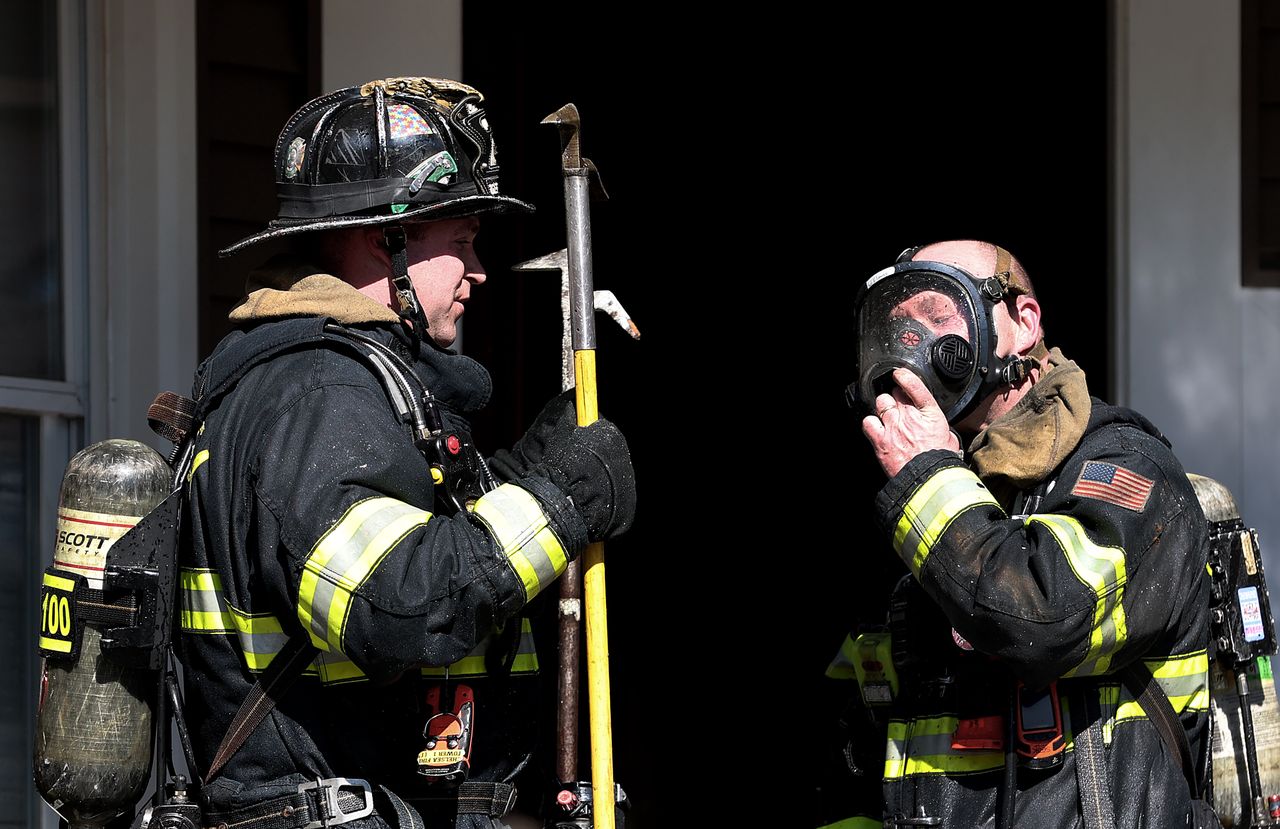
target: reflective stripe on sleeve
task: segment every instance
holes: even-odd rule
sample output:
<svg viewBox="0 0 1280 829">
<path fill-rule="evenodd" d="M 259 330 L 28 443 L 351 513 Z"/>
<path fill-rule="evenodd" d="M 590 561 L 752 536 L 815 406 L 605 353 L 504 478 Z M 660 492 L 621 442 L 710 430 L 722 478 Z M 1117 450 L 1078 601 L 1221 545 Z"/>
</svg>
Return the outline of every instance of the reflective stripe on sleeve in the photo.
<svg viewBox="0 0 1280 829">
<path fill-rule="evenodd" d="M 465 657 L 447 667 L 424 667 L 420 669 L 421 675 L 427 677 L 443 677 L 447 675 L 451 678 L 483 676 L 487 674 L 485 658 L 494 638 L 492 634 L 483 640 Z M 530 620 L 521 617 L 521 635 L 510 671 L 512 675 L 537 673 L 539 667 Z"/>
<path fill-rule="evenodd" d="M 549 525 L 549 520 L 534 496 L 514 484 L 504 484 L 476 500 L 473 511 L 492 535 L 523 584 L 527 601 L 549 586 L 567 567 L 567 556 L 560 542 Z"/>
<path fill-rule="evenodd" d="M 894 549 L 917 577 L 933 547 L 954 519 L 970 508 L 985 505 L 999 507 L 998 503 L 978 477 L 968 468 L 957 466 L 944 468 L 926 480 L 909 498 L 897 523 L 893 539 Z"/>
<path fill-rule="evenodd" d="M 1091 540 L 1082 524 L 1073 517 L 1056 514 L 1036 514 L 1026 518 L 1028 524 L 1037 523 L 1046 527 L 1059 545 L 1077 578 L 1092 590 L 1095 596 L 1095 605 L 1090 634 L 1089 646 L 1083 661 L 1063 676 L 1069 677 L 1092 676 L 1108 673 L 1112 660 L 1127 640 L 1127 628 L 1122 604 L 1126 575 L 1124 551 L 1118 547 L 1098 545 Z"/>
<path fill-rule="evenodd" d="M 323 651 L 342 651 L 342 642 L 352 594 L 391 551 L 412 531 L 428 522 L 433 514 L 399 500 L 387 497 L 373 497 L 355 503 L 318 541 L 305 563 L 300 582 L 297 612 L 299 619 L 316 646 Z"/>
</svg>

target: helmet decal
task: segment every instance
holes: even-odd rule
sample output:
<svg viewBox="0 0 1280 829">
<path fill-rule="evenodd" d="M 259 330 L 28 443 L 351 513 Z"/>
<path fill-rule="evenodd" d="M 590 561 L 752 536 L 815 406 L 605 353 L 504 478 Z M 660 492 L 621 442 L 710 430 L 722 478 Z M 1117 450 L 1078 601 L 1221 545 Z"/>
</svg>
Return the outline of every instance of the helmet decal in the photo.
<svg viewBox="0 0 1280 829">
<path fill-rule="evenodd" d="M 393 104 L 387 107 L 392 139 L 402 139 L 420 135 L 432 135 L 434 131 L 419 111 L 415 108 L 407 104 Z"/>
<path fill-rule="evenodd" d="M 409 181 L 409 190 L 411 194 L 416 193 L 422 186 L 424 182 L 429 181 L 444 185 L 452 184 L 452 175 L 458 172 L 458 167 L 456 161 L 448 151 L 441 151 L 418 164 L 408 175 Z"/>
<path fill-rule="evenodd" d="M 296 137 L 290 144 L 288 150 L 284 173 L 286 178 L 291 180 L 295 178 L 302 167 L 305 156 L 306 141 L 300 137 Z"/>
</svg>

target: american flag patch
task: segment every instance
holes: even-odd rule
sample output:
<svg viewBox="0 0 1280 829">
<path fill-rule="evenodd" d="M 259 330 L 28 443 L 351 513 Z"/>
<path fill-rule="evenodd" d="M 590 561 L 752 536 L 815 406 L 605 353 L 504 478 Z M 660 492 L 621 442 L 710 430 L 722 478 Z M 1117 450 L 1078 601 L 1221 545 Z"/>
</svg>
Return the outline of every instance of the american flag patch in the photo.
<svg viewBox="0 0 1280 829">
<path fill-rule="evenodd" d="M 1147 501 L 1154 482 L 1123 467 L 1100 461 L 1088 461 L 1070 493 L 1111 503 L 1136 512 L 1141 512 Z"/>
<path fill-rule="evenodd" d="M 398 139 L 433 133 L 432 129 L 425 119 L 414 107 L 404 104 L 391 104 L 387 108 L 392 139 Z"/>
</svg>

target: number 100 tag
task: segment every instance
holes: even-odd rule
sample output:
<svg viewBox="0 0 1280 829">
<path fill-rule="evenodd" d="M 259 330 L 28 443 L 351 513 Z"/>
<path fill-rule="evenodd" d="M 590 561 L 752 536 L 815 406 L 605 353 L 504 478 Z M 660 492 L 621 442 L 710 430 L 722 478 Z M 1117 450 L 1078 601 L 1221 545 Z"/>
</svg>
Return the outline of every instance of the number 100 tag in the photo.
<svg viewBox="0 0 1280 829">
<path fill-rule="evenodd" d="M 76 613 L 76 588 L 85 580 L 83 576 L 69 574 L 52 568 L 44 573 L 42 584 L 40 629 L 38 647 L 38 653 L 48 658 L 74 658 L 78 655 L 80 639 L 81 625 Z"/>
</svg>

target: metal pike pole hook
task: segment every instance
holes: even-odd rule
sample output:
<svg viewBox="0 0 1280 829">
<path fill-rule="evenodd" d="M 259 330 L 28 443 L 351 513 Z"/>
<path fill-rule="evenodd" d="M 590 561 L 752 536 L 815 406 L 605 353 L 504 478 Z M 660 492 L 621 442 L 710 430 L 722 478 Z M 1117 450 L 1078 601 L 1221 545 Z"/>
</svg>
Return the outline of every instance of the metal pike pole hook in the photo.
<svg viewBox="0 0 1280 829">
<path fill-rule="evenodd" d="M 591 177 L 599 177 L 593 164 L 580 153 L 580 118 L 576 107 L 570 102 L 541 122 L 559 127 L 566 206 L 568 293 L 570 308 L 577 422 L 584 427 L 598 420 L 598 407 L 595 362 L 596 337 L 594 316 L 596 301 L 593 286 L 589 205 Z M 615 829 L 615 788 L 613 768 L 604 553 L 602 543 L 590 544 L 583 556 L 588 688 L 592 766 L 592 810 L 595 829 Z M 558 765 L 561 772 L 571 772 L 576 756 L 576 733 L 571 747 L 562 742 Z M 565 580 L 571 583 L 577 580 L 568 572 Z M 571 655 L 562 652 L 562 663 Z M 565 612 L 565 601 L 562 597 L 562 617 Z"/>
<path fill-rule="evenodd" d="M 568 564 L 559 582 L 558 642 L 559 664 L 557 687 L 557 779 L 569 787 L 558 794 L 557 803 L 577 825 L 588 825 L 577 812 L 581 793 L 577 767 L 580 682 L 579 666 L 582 619 L 582 580 L 581 561 L 575 560 Z M 511 269 L 520 272 L 547 272 L 559 275 L 562 321 L 561 363 L 561 390 L 574 388 L 574 353 L 571 334 L 571 290 L 567 248 L 553 253 L 517 264 Z M 594 290 L 594 311 L 606 313 L 635 340 L 640 339 L 640 331 L 611 290 Z M 567 826 L 569 822 L 557 822 L 556 826 Z"/>
</svg>

